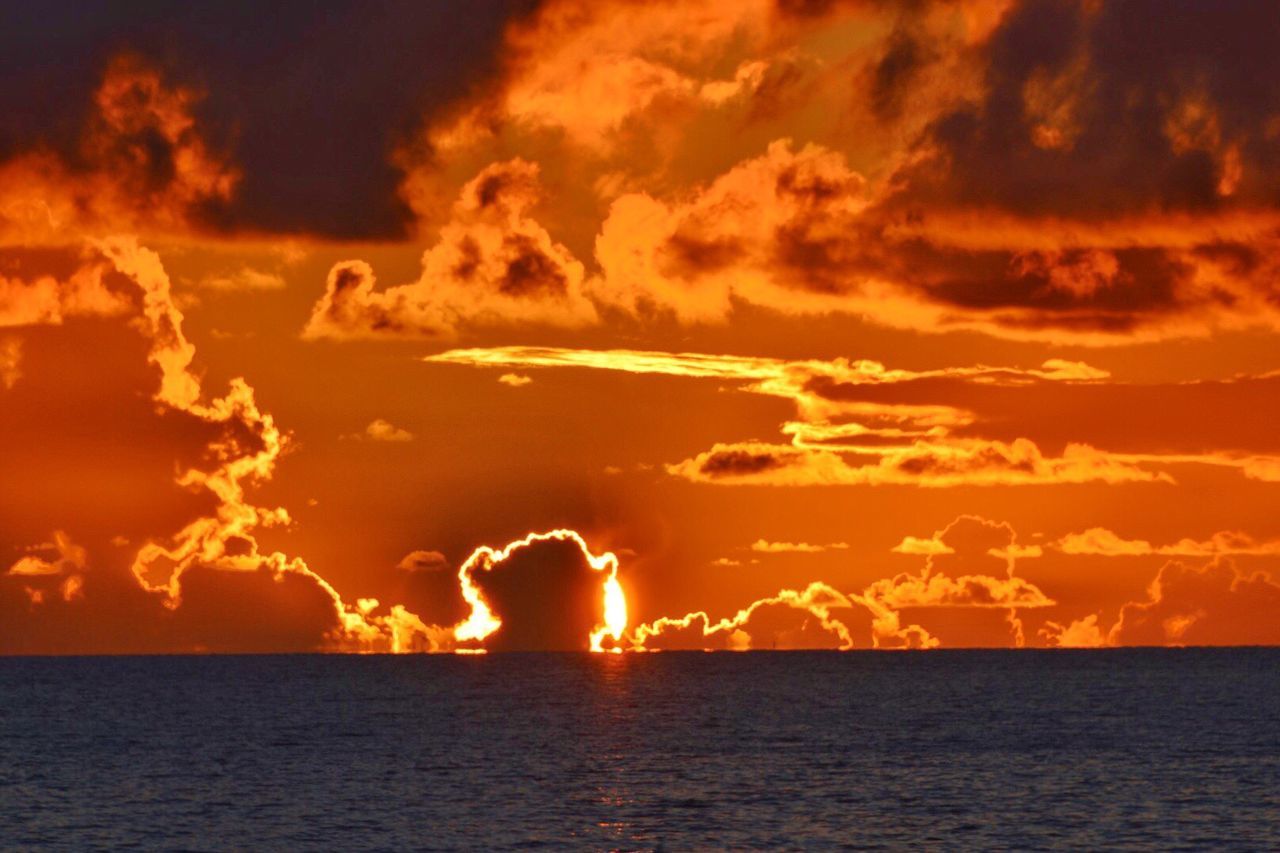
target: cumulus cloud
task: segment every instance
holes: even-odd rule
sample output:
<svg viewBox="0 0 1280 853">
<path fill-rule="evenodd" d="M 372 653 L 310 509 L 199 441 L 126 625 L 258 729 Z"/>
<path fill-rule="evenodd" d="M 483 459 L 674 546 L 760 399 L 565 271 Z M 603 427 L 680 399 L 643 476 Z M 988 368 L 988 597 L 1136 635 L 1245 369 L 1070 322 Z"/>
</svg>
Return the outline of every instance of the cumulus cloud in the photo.
<svg viewBox="0 0 1280 853">
<path fill-rule="evenodd" d="M 668 312 L 687 323 L 727 321 L 739 300 L 785 314 L 850 313 L 902 328 L 973 329 L 1007 337 L 1087 344 L 1118 343 L 1130 338 L 1206 333 L 1214 328 L 1275 327 L 1277 318 L 1263 285 L 1265 260 L 1244 269 L 1236 252 L 1220 247 L 1212 232 L 1182 240 L 1191 246 L 1167 247 L 1160 238 L 1177 223 L 1161 223 L 1136 231 L 1108 222 L 1106 233 L 1127 235 L 1096 246 L 1081 246 L 1068 225 L 1036 222 L 1040 235 L 1020 243 L 1013 225 L 1004 244 L 989 247 L 955 246 L 951 241 L 968 235 L 944 213 L 938 226 L 928 214 L 916 218 L 894 207 L 908 203 L 894 194 L 878 199 L 840 153 L 811 144 L 797 149 L 788 141 L 777 141 L 762 156 L 739 163 L 690 200 L 667 203 L 640 193 L 615 199 L 595 245 L 601 276 L 592 280 L 592 294 L 635 313 Z M 972 225 L 992 240 L 992 223 L 975 211 Z M 1259 227 L 1258 242 L 1278 224 L 1274 218 Z M 1068 232 L 1045 248 L 1045 232 Z"/>
<path fill-rule="evenodd" d="M 822 313 L 838 310 L 862 311 L 858 299 L 883 299 L 888 295 L 882 286 L 862 275 L 842 281 L 830 278 L 830 270 L 852 262 L 844 253 L 853 249 L 841 236 L 868 202 L 862 177 L 849 170 L 841 155 L 811 145 L 795 151 L 789 141 L 773 143 L 765 155 L 736 166 L 690 201 L 670 205 L 644 194 L 629 194 L 614 201 L 595 245 L 602 275 L 592 288 L 603 299 L 635 313 L 647 311 L 669 312 L 683 321 L 725 321 L 735 298 L 787 313 Z"/>
<path fill-rule="evenodd" d="M 447 558 L 440 551 L 416 550 L 406 555 L 397 565 L 400 570 L 412 572 L 435 572 L 445 570 L 448 566 Z"/>
<path fill-rule="evenodd" d="M 1055 604 L 1038 587 L 1022 578 L 997 578 L 985 576 L 963 576 L 958 578 L 934 575 L 925 577 L 897 577 L 891 580 L 877 582 L 864 593 L 880 603 L 893 609 L 944 607 L 990 607 L 997 608 L 1046 607 Z"/>
<path fill-rule="evenodd" d="M 1150 585 L 1145 599 L 1128 603 L 1122 609 L 1118 620 L 1108 633 L 1107 640 L 1110 645 L 1273 645 L 1280 642 L 1280 586 L 1264 573 L 1246 574 L 1227 558 L 1218 558 L 1200 566 L 1191 566 L 1174 561 L 1165 564 Z"/>
<path fill-rule="evenodd" d="M 619 642 L 628 620 L 626 599 L 617 576 L 619 564 L 614 552 L 593 553 L 579 533 L 571 530 L 559 529 L 542 533 L 531 533 L 499 549 L 479 546 L 458 569 L 461 594 L 471 609 L 466 619 L 451 630 L 457 644 L 483 643 L 483 648 L 498 650 L 603 650 L 605 641 Z"/>
<path fill-rule="evenodd" d="M 760 553 L 819 553 L 830 550 L 846 550 L 849 546 L 844 542 L 837 542 L 826 544 L 812 544 L 801 542 L 768 541 L 762 538 L 755 541 L 750 547 L 752 551 Z"/>
<path fill-rule="evenodd" d="M 816 61 L 796 56 L 785 45 L 769 45 L 775 36 L 802 28 L 775 15 L 768 0 L 726 3 L 721 0 L 700 0 L 691 4 L 652 4 L 643 8 L 626 3 L 586 3 L 575 1 L 543 4 L 529 19 L 507 30 L 507 51 L 519 58 L 503 77 L 477 92 L 472 103 L 425 126 L 421 138 L 401 150 L 398 160 L 407 173 L 402 192 L 419 216 L 429 217 L 441 190 L 461 172 L 497 159 L 505 151 L 541 157 L 549 163 L 574 162 L 571 192 L 607 196 L 630 182 L 667 173 L 689 143 L 690 123 L 713 121 L 707 132 L 718 135 L 774 110 L 818 71 Z"/>
<path fill-rule="evenodd" d="M 886 648 L 932 648 L 944 645 L 991 646 L 1022 646 L 1026 643 L 1020 610 L 1052 607 L 1056 602 L 1037 585 L 1017 574 L 1017 560 L 1031 553 L 1019 544 L 1013 526 L 972 515 L 961 515 L 928 538 L 908 537 L 914 543 L 937 543 L 901 553 L 925 554 L 924 565 L 918 573 L 902 573 L 870 583 L 857 597 L 873 614 L 872 630 L 875 646 Z M 990 614 L 972 624 L 950 625 L 942 616 L 955 613 Z M 921 621 L 909 621 L 908 615 Z"/>
<path fill-rule="evenodd" d="M 1202 18 L 1189 8 L 1153 19 L 1144 4 L 1020 4 L 1012 8 L 990 39 L 983 97 L 975 103 L 957 103 L 937 117 L 914 147 L 924 155 L 901 171 L 901 190 L 879 207 L 890 242 L 911 233 L 917 243 L 900 243 L 896 258 L 935 299 L 965 313 L 982 315 L 990 331 L 1017 337 L 1076 335 L 1085 343 L 1207 333 L 1217 328 L 1276 327 L 1275 303 L 1268 295 L 1275 216 L 1267 124 L 1274 110 L 1242 97 L 1252 75 L 1269 73 L 1274 61 L 1260 33 L 1275 31 L 1271 16 L 1243 6 L 1215 21 L 1221 32 L 1205 38 Z M 1139 25 L 1150 50 L 1139 57 L 1122 46 Z M 1165 58 L 1175 52 L 1181 57 L 1174 72 Z M 1013 164 L 993 172 L 991 163 Z"/>
<path fill-rule="evenodd" d="M 1185 539 L 1174 545 L 1157 547 L 1140 540 L 1122 540 L 1109 531 L 1097 529 L 1065 537 L 1057 544 L 1065 554 L 1098 556 L 1146 556 L 1165 554 L 1187 557 L 1210 556 L 1210 561 L 1195 565 L 1172 559 L 1161 566 L 1148 586 L 1144 596 L 1123 605 L 1109 629 L 1104 628 L 1101 613 L 1090 614 L 1069 623 L 1047 622 L 1039 633 L 1049 646 L 1069 647 L 1196 645 L 1273 645 L 1280 641 L 1280 586 L 1269 572 L 1245 572 L 1228 555 L 1272 556 L 1277 553 L 1272 542 L 1262 545 L 1241 533 L 1219 534 L 1207 541 Z"/>
<path fill-rule="evenodd" d="M 596 307 L 648 317 L 661 312 L 687 322 L 723 322 L 737 298 L 789 313 L 857 312 L 883 305 L 890 295 L 903 304 L 914 301 L 863 271 L 843 268 L 853 253 L 840 248 L 841 233 L 870 201 L 900 152 L 899 126 L 922 127 L 923 118 L 976 82 L 964 44 L 992 25 L 970 14 L 959 29 L 955 17 L 941 10 L 919 14 L 848 4 L 814 16 L 787 15 L 771 2 L 724 3 L 716 0 L 641 8 L 625 3 L 586 4 L 566 0 L 546 5 L 507 35 L 509 50 L 521 59 L 467 106 L 425 126 L 422 137 L 402 147 L 396 158 L 407 174 L 401 191 L 429 234 L 454 189 L 506 161 L 539 163 L 555 186 L 551 231 L 566 229 L 571 246 L 595 245 L 595 268 L 583 288 Z M 830 39 L 823 30 L 858 25 L 868 33 L 912 31 L 935 38 L 938 50 L 884 56 L 878 38 Z M 877 163 L 872 181 L 848 167 L 848 152 L 832 148 L 861 122 L 877 131 L 855 134 L 863 140 L 896 140 L 896 144 L 861 146 L 859 160 Z M 947 90 L 945 97 L 897 96 L 898 84 L 908 78 Z M 865 89 L 873 85 L 881 106 L 892 100 L 898 109 L 871 108 Z M 473 321 L 482 319 L 484 308 L 468 303 L 458 310 Z M 813 138 L 794 143 L 787 138 L 800 129 Z"/>
<path fill-rule="evenodd" d="M 936 648 L 946 643 L 955 645 L 1020 646 L 1025 643 L 1020 611 L 1051 607 L 1056 603 L 1039 586 L 1016 574 L 1016 561 L 1023 552 L 1012 527 L 975 516 L 961 516 L 929 538 L 942 546 L 931 550 L 919 571 L 878 579 L 857 592 L 844 593 L 818 580 L 802 590 L 786 589 L 751 603 L 730 616 L 715 619 L 704 610 L 664 617 L 636 626 L 629 635 L 632 646 L 639 649 L 860 648 Z M 958 630 L 944 624 L 947 613 L 990 614 L 976 625 Z"/>
<path fill-rule="evenodd" d="M 521 387 L 530 384 L 533 380 L 529 377 L 524 375 L 513 373 L 507 373 L 498 376 L 498 383 L 513 387 Z"/>
<path fill-rule="evenodd" d="M 382 418 L 377 418 L 368 425 L 363 432 L 353 437 L 379 442 L 403 443 L 413 441 L 415 436 L 412 432 L 394 425 Z"/>
<path fill-rule="evenodd" d="M 419 281 L 378 290 L 371 266 L 361 261 L 342 262 L 331 269 L 323 296 L 315 306 L 302 335 L 312 339 L 345 339 L 387 337 L 415 338 L 450 337 L 465 327 L 532 323 L 572 327 L 596 321 L 595 305 L 583 295 L 584 267 L 528 213 L 539 197 L 538 166 L 519 159 L 490 165 L 463 187 L 460 198 L 453 204 L 451 220 L 441 228 L 438 242 L 424 254 Z"/>
<path fill-rule="evenodd" d="M 194 89 L 167 84 L 158 70 L 139 56 L 124 54 L 111 61 L 93 98 L 93 114 L 82 130 L 76 162 L 51 150 L 37 147 L 0 162 L 0 241 L 22 245 L 75 245 L 87 235 L 103 236 L 124 231 L 163 234 L 185 234 L 200 226 L 201 206 L 230 199 L 239 177 L 239 172 L 209 147 L 197 124 L 194 108 L 202 96 Z"/>
<path fill-rule="evenodd" d="M 1221 555 L 1264 556 L 1280 555 L 1280 540 L 1259 541 L 1243 531 L 1218 531 L 1206 540 L 1184 538 L 1173 543 L 1158 545 L 1139 539 L 1126 539 L 1106 528 L 1096 527 L 1077 533 L 1070 533 L 1051 544 L 1064 554 L 1116 557 L 1131 556 L 1210 557 Z"/>
<path fill-rule="evenodd" d="M 645 318 L 664 313 L 685 322 L 723 322 L 744 302 L 789 314 L 843 312 L 889 326 L 927 330 L 970 329 L 1009 338 L 1098 345 L 1280 324 L 1271 289 L 1277 220 L 1270 118 L 1277 105 L 1240 95 L 1275 70 L 1267 39 L 1275 23 L 1253 6 L 1217 16 L 1215 38 L 1203 38 L 1203 17 L 1188 9 L 1161 15 L 1141 4 L 909 4 L 825 4 L 817 14 L 784 14 L 776 4 L 705 2 L 656 7 L 563 0 L 547 4 L 507 37 L 521 61 L 469 106 L 427 126 L 421 142 L 402 151 L 405 196 L 422 217 L 430 217 L 442 190 L 513 151 L 545 165 L 573 161 L 574 173 L 557 175 L 557 225 L 574 231 L 574 246 L 595 235 L 595 269 L 587 289 L 598 302 Z M 1138 56 L 1122 48 L 1139 28 L 1155 49 Z M 1163 57 L 1181 56 L 1176 75 Z"/>
<path fill-rule="evenodd" d="M 931 556 L 932 555 L 953 553 L 953 550 L 936 536 L 928 538 L 920 538 L 908 535 L 904 537 L 902 541 L 892 549 L 893 552 L 911 555 Z"/>
<path fill-rule="evenodd" d="M 1094 613 L 1065 625 L 1048 620 L 1038 633 L 1048 646 L 1062 648 L 1097 648 L 1107 645 L 1107 637 L 1099 625 L 1099 614 Z"/>
<path fill-rule="evenodd" d="M 756 601 L 731 616 L 714 621 L 705 611 L 692 612 L 681 617 L 663 617 L 636 627 L 629 638 L 634 648 L 652 651 L 674 649 L 738 650 L 757 649 L 854 648 L 856 641 L 846 621 L 852 621 L 854 602 L 847 596 L 826 584 L 816 582 L 801 590 L 784 589 L 776 595 Z"/>
<path fill-rule="evenodd" d="M 890 159 L 945 105 L 977 88 L 979 59 L 966 48 L 991 30 L 1000 13 L 989 4 L 967 4 L 960 15 L 950 6 L 926 4 L 898 7 L 848 3 L 825 4 L 819 13 L 799 14 L 774 0 L 695 0 L 691 3 L 634 5 L 627 2 L 549 2 L 507 33 L 508 49 L 521 60 L 479 92 L 470 105 L 427 125 L 418 144 L 406 147 L 400 158 L 408 173 L 403 192 L 416 211 L 429 214 L 434 187 L 480 162 L 493 161 L 503 150 L 575 165 L 569 178 L 604 204 L 633 185 L 683 186 L 707 180 L 759 145 L 801 127 L 817 141 L 845 140 L 870 163 Z"/>
<path fill-rule="evenodd" d="M 131 311 L 133 307 L 127 295 L 118 291 L 104 280 L 105 270 L 101 263 L 88 263 L 79 266 L 71 275 L 62 280 L 46 275 L 27 280 L 0 275 L 0 327 L 15 327 L 35 325 L 59 325 L 68 317 L 87 316 L 119 316 Z M 5 350 L 11 352 L 16 351 L 16 345 Z"/>
</svg>

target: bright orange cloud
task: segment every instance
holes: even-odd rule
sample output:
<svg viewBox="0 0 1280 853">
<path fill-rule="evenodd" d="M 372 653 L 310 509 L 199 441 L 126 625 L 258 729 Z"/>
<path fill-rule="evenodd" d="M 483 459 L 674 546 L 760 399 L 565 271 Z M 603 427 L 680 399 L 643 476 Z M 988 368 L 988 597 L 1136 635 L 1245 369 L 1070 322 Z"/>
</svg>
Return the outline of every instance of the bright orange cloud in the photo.
<svg viewBox="0 0 1280 853">
<path fill-rule="evenodd" d="M 9 575 L 59 575 L 76 570 L 82 570 L 86 567 L 87 553 L 84 548 L 73 543 L 64 531 L 59 530 L 54 532 L 53 542 L 35 546 L 28 549 L 31 553 L 21 558 L 7 569 Z M 51 551 L 53 556 L 40 556 Z"/>
<path fill-rule="evenodd" d="M 759 553 L 820 553 L 830 550 L 844 550 L 848 548 L 848 543 L 838 542 L 821 545 L 816 545 L 803 542 L 778 542 L 758 539 L 749 547 L 753 551 Z"/>
<path fill-rule="evenodd" d="M 453 219 L 441 229 L 439 242 L 424 254 L 422 275 L 418 282 L 377 290 L 370 265 L 355 260 L 335 266 L 304 330 L 304 337 L 343 339 L 370 337 L 448 337 L 467 326 L 539 323 L 575 327 L 596 321 L 595 306 L 583 295 L 583 266 L 526 213 L 538 198 L 538 167 L 522 160 L 492 164 L 467 184 L 453 207 Z"/>
<path fill-rule="evenodd" d="M 51 276 L 43 276 L 29 280 L 0 276 L 0 327 L 59 324 L 69 317 L 86 316 L 120 316 L 131 310 L 132 306 L 127 296 L 116 291 L 103 281 L 104 271 L 102 264 L 88 264 L 80 267 L 66 279 L 61 281 Z"/>
<path fill-rule="evenodd" d="M 1259 542 L 1247 534 L 1239 531 L 1219 531 L 1204 541 L 1187 538 L 1165 545 L 1156 545 L 1144 540 L 1128 540 L 1105 528 L 1093 528 L 1079 533 L 1067 534 L 1052 545 L 1066 554 L 1109 556 L 1148 556 L 1153 555 L 1187 557 L 1210 557 L 1220 555 L 1280 556 L 1280 541 L 1274 540 Z"/>
<path fill-rule="evenodd" d="M 1046 455 L 1032 438 L 1019 437 L 1008 442 L 971 435 L 982 429 L 982 415 L 950 404 L 910 403 L 856 397 L 859 387 L 939 383 L 946 381 L 984 386 L 1031 387 L 1058 383 L 1081 386 L 1105 385 L 1111 374 L 1086 363 L 1058 358 L 1047 359 L 1039 368 L 976 366 L 914 371 L 892 368 L 871 360 L 800 361 L 705 354 L 614 350 L 592 351 L 545 347 L 502 347 L 451 350 L 422 359 L 427 362 L 498 368 L 572 367 L 740 382 L 744 391 L 792 400 L 802 420 L 784 424 L 781 430 L 792 438 L 789 445 L 758 441 L 720 442 L 710 450 L 666 467 L 667 472 L 696 482 L 792 486 L 910 484 L 939 487 L 1102 482 L 1175 482 L 1167 468 L 1177 465 L 1203 465 L 1236 469 L 1248 478 L 1267 481 L 1280 478 L 1280 457 L 1227 451 L 1204 453 L 1114 453 L 1083 442 L 1067 442 L 1060 456 Z M 955 435 L 964 428 L 971 436 Z"/>
<path fill-rule="evenodd" d="M 1093 11 L 1089 4 L 1049 9 L 1007 3 L 917 4 L 904 8 L 832 3 L 810 14 L 788 14 L 766 2 L 636 5 L 559 0 L 507 31 L 511 67 L 470 103 L 430 124 L 398 157 L 406 172 L 402 193 L 424 221 L 433 222 L 442 194 L 514 152 L 553 171 L 558 200 L 551 227 L 576 247 L 594 239 L 596 269 L 588 271 L 586 290 L 597 304 L 638 315 L 669 314 L 687 323 L 726 322 L 744 302 L 789 315 L 849 313 L 895 328 L 973 330 L 1008 338 L 1094 345 L 1211 334 L 1215 329 L 1280 328 L 1268 283 L 1274 277 L 1275 219 L 1262 140 L 1272 137 L 1266 117 L 1247 111 L 1211 50 L 1194 57 L 1198 72 L 1173 82 L 1141 63 L 1120 68 L 1094 50 L 1136 27 L 1123 10 Z M 1054 51 L 1041 63 L 1018 63 L 1029 32 L 1053 32 Z M 1176 38 L 1178 21 L 1150 36 Z M 992 176 L 990 163 L 1018 163 Z"/>
<path fill-rule="evenodd" d="M 931 538 L 941 546 L 931 550 L 918 574 L 902 573 L 875 581 L 859 592 L 846 594 L 819 580 L 800 591 L 788 589 L 754 602 L 719 621 L 700 610 L 677 617 L 664 617 L 636 626 L 631 635 L 632 646 L 643 650 L 682 649 L 817 648 L 937 648 L 943 642 L 920 623 L 906 621 L 904 614 L 946 610 L 996 610 L 1003 639 L 1020 646 L 1025 642 L 1019 610 L 1052 607 L 1055 603 L 1038 586 L 1015 574 L 1017 554 L 1021 553 L 1012 527 L 972 516 L 961 516 Z M 951 576 L 938 557 L 958 554 L 960 573 Z M 994 557 L 1005 571 L 1000 575 L 984 574 L 982 570 Z"/>
<path fill-rule="evenodd" d="M 637 626 L 630 635 L 631 646 L 640 650 L 696 649 L 746 650 L 752 648 L 854 648 L 855 641 L 848 627 L 833 611 L 841 612 L 854 608 L 853 600 L 824 583 L 814 583 L 803 590 L 782 590 L 777 595 L 756 601 L 732 616 L 715 621 L 701 610 L 678 618 L 665 617 Z M 752 627 L 753 620 L 774 622 L 771 631 Z M 778 625 L 779 614 L 790 617 Z"/>
<path fill-rule="evenodd" d="M 356 434 L 355 438 L 381 442 L 391 442 L 402 443 L 414 440 L 413 433 L 403 428 L 394 425 L 384 419 L 379 418 L 372 421 L 362 433 Z"/>
</svg>

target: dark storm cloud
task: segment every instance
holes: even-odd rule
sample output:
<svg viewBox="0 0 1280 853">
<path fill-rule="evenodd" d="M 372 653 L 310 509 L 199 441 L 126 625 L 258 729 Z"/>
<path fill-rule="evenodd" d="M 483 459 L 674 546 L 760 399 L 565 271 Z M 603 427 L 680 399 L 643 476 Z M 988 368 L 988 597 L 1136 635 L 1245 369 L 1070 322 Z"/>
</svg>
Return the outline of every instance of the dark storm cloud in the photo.
<svg viewBox="0 0 1280 853">
<path fill-rule="evenodd" d="M 410 215 L 396 195 L 400 174 L 389 160 L 394 147 L 427 116 L 463 95 L 482 78 L 500 70 L 501 34 L 507 21 L 534 8 L 534 0 L 504 0 L 482 4 L 385 2 L 283 3 L 236 2 L 193 4 L 134 2 L 103 4 L 58 2 L 9 7 L 0 34 L 0 158 L 41 145 L 52 147 L 74 164 L 84 153 L 77 144 L 91 111 L 92 94 L 112 56 L 131 51 L 159 64 L 176 82 L 196 87 L 206 95 L 197 112 L 204 133 L 245 173 L 232 200 L 209 205 L 203 213 L 209 223 L 221 227 L 306 232 L 338 237 L 399 236 Z M 163 151 L 153 151 L 147 162 L 164 165 Z"/>
<path fill-rule="evenodd" d="M 1156 209 L 1204 209 L 1227 203 L 1228 198 L 1276 203 L 1280 189 L 1280 135 L 1274 121 L 1280 110 L 1280 89 L 1263 83 L 1280 73 L 1280 5 L 1255 2 L 1196 3 L 1147 0 L 1112 3 L 1084 3 L 1052 0 L 1022 4 L 1009 14 L 988 45 L 987 92 L 981 103 L 952 110 L 934 123 L 929 139 L 940 146 L 949 165 L 944 174 L 916 174 L 914 197 L 979 205 L 991 204 L 1021 212 L 1082 215 Z M 1234 144 L 1245 167 L 1238 192 L 1222 194 L 1223 153 Z"/>
<path fill-rule="evenodd" d="M 513 554 L 509 561 L 493 571 L 476 573 L 475 580 L 485 599 L 502 620 L 502 627 L 484 642 L 485 648 L 496 651 L 523 651 L 536 650 L 585 651 L 588 646 L 588 635 L 601 620 L 602 575 L 591 569 L 578 547 L 571 542 L 543 542 Z"/>
</svg>

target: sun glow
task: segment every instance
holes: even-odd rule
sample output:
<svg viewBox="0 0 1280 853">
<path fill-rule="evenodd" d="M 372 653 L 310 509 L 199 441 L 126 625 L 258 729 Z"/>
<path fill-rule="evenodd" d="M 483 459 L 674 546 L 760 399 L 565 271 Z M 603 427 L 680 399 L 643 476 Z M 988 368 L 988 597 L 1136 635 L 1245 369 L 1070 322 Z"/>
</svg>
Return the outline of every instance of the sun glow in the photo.
<svg viewBox="0 0 1280 853">
<path fill-rule="evenodd" d="M 604 582 L 604 625 L 593 631 L 590 636 L 590 651 L 598 652 L 603 650 L 601 644 L 606 635 L 616 641 L 620 640 L 627 626 L 628 612 L 626 597 L 616 576 L 616 560 L 613 572 Z"/>
</svg>

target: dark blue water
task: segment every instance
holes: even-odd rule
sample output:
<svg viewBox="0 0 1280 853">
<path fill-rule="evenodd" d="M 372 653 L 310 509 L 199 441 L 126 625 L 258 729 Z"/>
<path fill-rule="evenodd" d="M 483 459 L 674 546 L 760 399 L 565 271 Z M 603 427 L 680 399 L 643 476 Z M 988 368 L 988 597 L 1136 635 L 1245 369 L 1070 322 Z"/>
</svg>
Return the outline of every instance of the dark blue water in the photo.
<svg viewBox="0 0 1280 853">
<path fill-rule="evenodd" d="M 1030 848 L 1280 848 L 1280 650 L 1142 651 L 1026 652 L 660 654 L 635 656 L 515 655 L 480 657 L 273 657 L 0 659 L 0 847 L 145 847 L 213 849 L 462 848 L 830 848 L 838 846 Z"/>
</svg>

